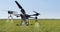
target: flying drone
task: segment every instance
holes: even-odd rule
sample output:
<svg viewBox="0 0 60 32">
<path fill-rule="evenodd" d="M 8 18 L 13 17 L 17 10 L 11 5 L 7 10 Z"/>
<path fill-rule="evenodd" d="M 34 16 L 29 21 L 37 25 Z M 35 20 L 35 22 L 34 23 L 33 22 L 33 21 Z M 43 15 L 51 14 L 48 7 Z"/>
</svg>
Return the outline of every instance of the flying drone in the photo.
<svg viewBox="0 0 60 32">
<path fill-rule="evenodd" d="M 29 25 L 29 21 L 27 20 L 30 18 L 34 18 L 30 16 L 35 16 L 34 19 L 35 17 L 35 22 L 37 22 L 37 16 L 41 15 L 35 11 L 32 12 L 36 13 L 32 15 L 26 14 L 25 10 L 24 10 L 20 4 L 16 1 L 15 2 L 22 13 L 20 14 L 15 13 L 15 11 L 8 11 L 8 15 L 9 14 L 11 15 L 8 17 L 12 17 L 11 14 L 15 15 L 17 17 L 21 17 L 22 21 L 21 22 L 22 26 L 23 24 L 28 25 Z"/>
</svg>

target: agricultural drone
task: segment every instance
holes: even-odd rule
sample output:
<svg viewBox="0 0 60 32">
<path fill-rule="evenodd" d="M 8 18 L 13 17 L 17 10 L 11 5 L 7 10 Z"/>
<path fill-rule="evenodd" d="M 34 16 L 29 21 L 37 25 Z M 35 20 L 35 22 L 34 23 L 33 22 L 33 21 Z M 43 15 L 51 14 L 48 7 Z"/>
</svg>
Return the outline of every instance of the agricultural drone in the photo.
<svg viewBox="0 0 60 32">
<path fill-rule="evenodd" d="M 8 11 L 8 15 L 9 14 L 11 15 L 8 17 L 12 17 L 11 14 L 15 15 L 17 17 L 21 17 L 22 21 L 21 22 L 22 26 L 23 24 L 28 25 L 29 25 L 29 23 L 28 19 L 31 18 L 35 18 L 36 23 L 37 21 L 37 16 L 41 15 L 35 11 L 32 12 L 36 13 L 32 15 L 26 14 L 25 10 L 24 10 L 20 4 L 16 1 L 15 2 L 22 13 L 20 14 L 19 14 L 14 11 Z M 31 16 L 35 16 L 36 17 L 31 17 Z"/>
</svg>

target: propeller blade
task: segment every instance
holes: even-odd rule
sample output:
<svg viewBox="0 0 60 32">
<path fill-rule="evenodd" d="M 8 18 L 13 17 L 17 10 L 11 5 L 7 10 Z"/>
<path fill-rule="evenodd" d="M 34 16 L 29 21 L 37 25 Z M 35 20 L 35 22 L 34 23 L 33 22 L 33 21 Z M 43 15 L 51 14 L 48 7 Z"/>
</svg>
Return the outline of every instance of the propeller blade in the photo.
<svg viewBox="0 0 60 32">
<path fill-rule="evenodd" d="M 41 15 L 35 11 L 32 12 L 37 13 L 33 15 L 37 15 L 35 16 Z"/>
<path fill-rule="evenodd" d="M 16 0 L 15 2 L 20 9 L 22 9 L 22 7 Z"/>
<path fill-rule="evenodd" d="M 34 11 L 32 12 L 40 14 L 38 12 Z"/>
<path fill-rule="evenodd" d="M 15 2 L 19 8 L 20 8 L 22 13 L 25 14 L 27 13 L 25 11 L 20 4 L 16 1 Z"/>
<path fill-rule="evenodd" d="M 34 11 L 32 12 L 36 13 L 38 12 Z"/>
</svg>

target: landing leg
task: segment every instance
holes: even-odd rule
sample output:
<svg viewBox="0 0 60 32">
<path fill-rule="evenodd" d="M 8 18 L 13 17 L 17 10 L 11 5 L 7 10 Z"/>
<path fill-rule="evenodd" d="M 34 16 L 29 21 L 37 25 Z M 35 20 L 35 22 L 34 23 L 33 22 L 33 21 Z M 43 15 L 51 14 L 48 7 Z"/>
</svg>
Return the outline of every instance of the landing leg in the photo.
<svg viewBox="0 0 60 32">
<path fill-rule="evenodd" d="M 8 16 L 8 18 L 7 22 L 11 21 L 12 24 L 13 22 L 13 18 L 11 14 Z"/>
<path fill-rule="evenodd" d="M 29 22 L 27 18 L 26 20 L 22 20 L 21 24 L 24 26 L 28 26 L 29 24 Z"/>
<path fill-rule="evenodd" d="M 37 17 L 36 15 L 35 20 L 35 22 L 38 22 Z"/>
</svg>

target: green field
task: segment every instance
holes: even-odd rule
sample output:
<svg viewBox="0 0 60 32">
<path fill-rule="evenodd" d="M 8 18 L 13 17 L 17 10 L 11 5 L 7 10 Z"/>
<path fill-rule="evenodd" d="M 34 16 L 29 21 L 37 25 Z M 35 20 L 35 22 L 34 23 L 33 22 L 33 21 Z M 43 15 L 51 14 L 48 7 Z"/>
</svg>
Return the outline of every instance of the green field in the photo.
<svg viewBox="0 0 60 32">
<path fill-rule="evenodd" d="M 34 22 L 36 21 L 32 20 L 29 20 L 29 24 L 33 24 L 34 25 L 24 26 L 18 26 L 15 24 L 20 24 L 21 22 L 21 20 L 13 20 L 13 23 L 11 23 L 11 21 L 6 22 L 8 21 L 6 20 L 0 19 L 0 32 L 60 32 L 60 20 L 58 19 L 42 19 L 38 20 L 38 24 Z"/>
</svg>

